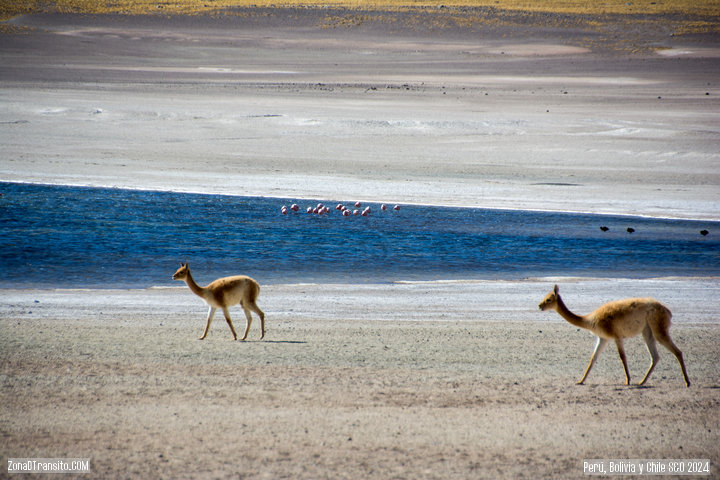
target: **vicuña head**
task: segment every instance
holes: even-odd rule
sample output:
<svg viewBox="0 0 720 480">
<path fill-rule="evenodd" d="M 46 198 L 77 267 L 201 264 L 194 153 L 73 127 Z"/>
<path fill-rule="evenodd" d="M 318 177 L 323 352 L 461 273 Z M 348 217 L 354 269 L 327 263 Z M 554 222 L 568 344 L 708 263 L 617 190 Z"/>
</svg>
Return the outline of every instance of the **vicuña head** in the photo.
<svg viewBox="0 0 720 480">
<path fill-rule="evenodd" d="M 185 281 L 185 280 L 190 272 L 189 267 L 187 263 L 182 263 L 181 261 L 181 265 L 176 272 L 172 275 L 173 280 L 178 280 Z"/>
<path fill-rule="evenodd" d="M 589 314 L 582 316 L 572 313 L 565 305 L 559 293 L 558 285 L 555 285 L 553 291 L 548 294 L 539 305 L 540 310 L 555 310 L 572 325 L 592 331 L 597 337 L 596 346 L 583 376 L 577 383 L 583 384 L 599 355 L 612 338 L 615 342 L 626 374 L 626 384 L 630 385 L 630 379 L 623 342 L 623 338 L 630 338 L 642 333 L 652 360 L 649 368 L 639 385 L 644 385 L 659 361 L 659 356 L 656 346 L 656 340 L 675 355 L 680 365 L 687 387 L 691 386 L 683 359 L 682 353 L 671 340 L 669 332 L 671 321 L 671 313 L 669 309 L 656 300 L 649 298 L 632 298 L 610 302 L 603 305 Z"/>
<path fill-rule="evenodd" d="M 182 264 L 172 277 L 175 280 L 185 281 L 191 291 L 202 298 L 209 306 L 205 329 L 200 339 L 204 339 L 207 335 L 214 315 L 217 309 L 221 309 L 236 341 L 237 337 L 228 308 L 239 303 L 242 307 L 245 313 L 247 321 L 244 335 L 241 340 L 246 340 L 252 321 L 251 311 L 256 313 L 260 317 L 261 325 L 261 340 L 265 336 L 265 323 L 264 314 L 256 304 L 260 289 L 259 284 L 252 278 L 241 275 L 220 278 L 203 287 L 199 286 L 192 277 L 188 263 Z"/>
</svg>

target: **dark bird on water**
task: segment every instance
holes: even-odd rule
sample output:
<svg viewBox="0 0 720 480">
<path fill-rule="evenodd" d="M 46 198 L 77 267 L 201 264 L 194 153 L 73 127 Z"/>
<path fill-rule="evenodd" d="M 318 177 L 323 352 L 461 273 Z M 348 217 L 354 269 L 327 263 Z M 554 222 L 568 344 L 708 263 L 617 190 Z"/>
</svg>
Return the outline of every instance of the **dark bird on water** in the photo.
<svg viewBox="0 0 720 480">
<path fill-rule="evenodd" d="M 628 233 L 632 233 L 635 232 L 635 229 L 631 227 L 629 227 L 626 229 Z"/>
<path fill-rule="evenodd" d="M 709 231 L 707 230 L 701 230 L 700 233 L 702 236 L 705 236 L 709 234 Z"/>
<path fill-rule="evenodd" d="M 605 226 L 601 226 L 600 229 L 601 230 L 604 232 L 608 231 L 609 229 L 609 227 Z"/>
</svg>

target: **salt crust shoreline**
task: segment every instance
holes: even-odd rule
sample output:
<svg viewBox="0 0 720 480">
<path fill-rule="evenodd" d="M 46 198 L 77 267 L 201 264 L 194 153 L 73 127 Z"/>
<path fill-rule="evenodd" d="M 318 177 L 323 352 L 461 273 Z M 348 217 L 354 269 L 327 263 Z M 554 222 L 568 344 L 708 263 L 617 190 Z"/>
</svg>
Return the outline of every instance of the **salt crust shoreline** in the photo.
<svg viewBox="0 0 720 480">
<path fill-rule="evenodd" d="M 487 321 L 564 322 L 559 316 L 551 316 L 538 312 L 537 304 L 555 284 L 560 285 L 568 303 L 577 305 L 577 310 L 585 313 L 605 302 L 622 297 L 655 297 L 668 305 L 674 313 L 674 323 L 720 324 L 720 282 L 718 277 L 671 277 L 642 279 L 571 277 L 544 277 L 519 280 L 478 280 L 400 281 L 378 284 L 303 283 L 262 285 L 259 303 L 269 318 L 300 318 L 310 321 L 315 318 L 338 318 L 362 321 L 389 321 L 460 322 L 480 319 Z M 77 310 L 92 317 L 94 309 L 121 314 L 195 314 L 201 322 L 204 318 L 204 303 L 189 291 L 185 285 L 178 282 L 144 289 L 74 289 L 54 288 L 32 289 L 2 289 L 4 301 L 0 312 L 9 313 L 14 311 L 12 305 L 25 305 L 32 308 L 33 314 L 53 316 L 55 307 L 67 317 Z M 242 309 L 233 307 L 233 316 L 243 323 Z M 438 312 L 443 312 L 441 318 L 433 315 Z"/>
</svg>

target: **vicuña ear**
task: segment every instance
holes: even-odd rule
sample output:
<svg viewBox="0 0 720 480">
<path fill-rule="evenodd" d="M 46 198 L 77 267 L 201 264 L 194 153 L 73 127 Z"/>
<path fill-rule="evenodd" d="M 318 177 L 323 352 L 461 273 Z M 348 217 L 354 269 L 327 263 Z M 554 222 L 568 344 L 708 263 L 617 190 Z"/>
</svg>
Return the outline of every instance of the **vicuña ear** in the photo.
<svg viewBox="0 0 720 480">
<path fill-rule="evenodd" d="M 559 291 L 559 288 L 557 284 L 554 287 L 554 293 L 557 295 Z"/>
</svg>

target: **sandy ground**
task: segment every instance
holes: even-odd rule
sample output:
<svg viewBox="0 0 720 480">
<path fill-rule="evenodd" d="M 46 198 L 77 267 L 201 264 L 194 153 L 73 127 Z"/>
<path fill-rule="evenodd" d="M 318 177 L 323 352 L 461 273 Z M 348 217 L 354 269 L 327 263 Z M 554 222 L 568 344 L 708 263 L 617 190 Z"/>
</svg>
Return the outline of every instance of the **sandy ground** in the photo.
<svg viewBox="0 0 720 480">
<path fill-rule="evenodd" d="M 710 458 L 716 479 L 720 462 L 719 282 L 715 279 L 613 280 L 545 279 L 513 282 L 470 282 L 375 285 L 264 285 L 259 304 L 268 313 L 268 336 L 261 342 L 256 324 L 247 343 L 233 342 L 225 322 L 217 318 L 207 340 L 199 342 L 206 308 L 186 288 L 133 291 L 9 290 L 0 291 L 0 457 L 90 457 L 95 478 L 416 478 L 581 477 L 583 458 Z M 35 16 L 12 20 L 24 34 L 0 37 L 0 179 L 272 196 L 623 213 L 720 219 L 718 44 L 715 37 L 672 36 L 662 28 L 642 32 L 642 54 L 630 54 L 637 32 L 616 31 L 628 48 L 596 47 L 602 35 L 584 28 L 510 27 L 438 29 L 406 23 L 341 22 L 318 12 L 244 19 Z M 685 389 L 677 362 L 665 350 L 647 388 L 624 387 L 621 365 L 612 346 L 602 355 L 586 386 L 575 386 L 592 351 L 593 337 L 536 306 L 557 280 L 570 307 L 583 314 L 605 301 L 630 295 L 657 297 L 675 312 L 674 338 L 684 353 L 693 386 Z M 650 360 L 640 338 L 626 343 L 633 381 L 639 381 Z M 236 329 L 244 328 L 240 311 L 234 310 Z"/>
<path fill-rule="evenodd" d="M 233 342 L 225 321 L 215 321 L 206 341 L 197 340 L 204 325 L 205 307 L 185 288 L 126 291 L 4 291 L 0 317 L 0 348 L 2 457 L 91 457 L 93 477 L 228 478 L 581 478 L 584 458 L 711 458 L 713 479 L 718 477 L 720 430 L 720 373 L 718 362 L 720 289 L 717 280 L 677 279 L 635 281 L 611 280 L 541 279 L 520 282 L 426 283 L 354 286 L 342 285 L 276 285 L 264 287 L 259 303 L 268 316 L 266 339 L 259 342 L 259 325 L 253 324 L 248 342 Z M 592 335 L 569 325 L 553 312 L 539 312 L 536 305 L 558 280 L 569 306 L 580 313 L 629 291 L 661 297 L 674 311 L 673 338 L 684 353 L 693 386 L 685 388 L 677 361 L 665 350 L 647 388 L 627 387 L 614 346 L 604 352 L 585 386 L 575 386 L 593 349 Z M 650 360 L 642 340 L 626 341 L 632 380 L 639 381 Z M 236 329 L 244 327 L 240 310 L 234 309 Z"/>
</svg>

